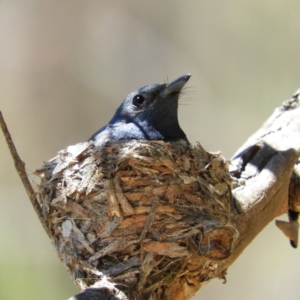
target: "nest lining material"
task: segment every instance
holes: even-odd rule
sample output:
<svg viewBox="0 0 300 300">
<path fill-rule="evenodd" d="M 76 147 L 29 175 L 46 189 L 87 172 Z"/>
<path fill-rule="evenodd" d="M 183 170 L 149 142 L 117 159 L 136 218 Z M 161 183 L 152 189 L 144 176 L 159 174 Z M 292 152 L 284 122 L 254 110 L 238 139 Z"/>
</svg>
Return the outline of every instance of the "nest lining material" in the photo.
<svg viewBox="0 0 300 300">
<path fill-rule="evenodd" d="M 128 296 L 139 299 L 179 299 L 180 294 L 189 297 L 197 291 L 202 283 L 216 276 L 215 272 L 219 264 L 230 255 L 233 243 L 237 236 L 237 232 L 229 223 L 231 192 L 231 180 L 226 163 L 220 155 L 206 152 L 199 144 L 190 148 L 160 141 L 130 141 L 121 143 L 113 143 L 99 150 L 93 142 L 87 142 L 71 146 L 59 152 L 56 157 L 45 163 L 36 173 L 40 175 L 41 180 L 37 188 L 37 193 L 42 212 L 41 218 L 48 228 L 59 256 L 81 289 L 98 285 L 106 277 Z"/>
</svg>

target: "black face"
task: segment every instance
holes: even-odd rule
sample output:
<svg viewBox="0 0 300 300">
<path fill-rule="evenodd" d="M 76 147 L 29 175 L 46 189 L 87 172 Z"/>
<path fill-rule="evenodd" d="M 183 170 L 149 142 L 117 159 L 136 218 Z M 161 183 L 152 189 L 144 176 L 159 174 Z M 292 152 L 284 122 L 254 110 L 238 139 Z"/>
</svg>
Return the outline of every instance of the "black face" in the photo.
<svg viewBox="0 0 300 300">
<path fill-rule="evenodd" d="M 128 123 L 134 121 L 140 114 L 140 118 L 143 114 L 148 108 L 151 112 L 151 107 L 153 107 L 155 103 L 160 92 L 165 88 L 166 84 L 152 84 L 154 85 L 149 85 L 141 88 L 129 94 L 121 105 L 116 112 L 109 124 L 124 123 Z"/>
<path fill-rule="evenodd" d="M 182 139 L 187 140 L 186 135 L 179 126 L 177 114 L 178 108 L 178 101 L 181 90 L 190 77 L 187 73 L 169 84 L 154 84 L 143 87 L 129 94 L 118 109 L 108 125 L 93 136 L 92 139 L 97 139 L 98 133 L 104 131 L 109 131 L 110 140 L 119 139 L 136 139 L 159 140 L 163 140 L 168 141 Z"/>
</svg>

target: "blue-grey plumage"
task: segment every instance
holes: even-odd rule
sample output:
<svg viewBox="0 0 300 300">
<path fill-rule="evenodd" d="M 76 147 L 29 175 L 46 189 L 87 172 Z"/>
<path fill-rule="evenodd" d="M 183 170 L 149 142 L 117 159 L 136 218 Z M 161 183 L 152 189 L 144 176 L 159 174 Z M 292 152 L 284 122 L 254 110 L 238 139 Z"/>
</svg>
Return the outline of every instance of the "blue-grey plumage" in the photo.
<svg viewBox="0 0 300 300">
<path fill-rule="evenodd" d="M 190 74 L 186 74 L 167 84 L 154 84 L 143 87 L 129 94 L 122 103 L 109 123 L 98 131 L 90 138 L 97 146 L 101 146 L 105 144 L 109 141 L 116 141 L 132 139 L 143 140 L 157 140 L 172 141 L 183 140 L 188 142 L 186 135 L 180 127 L 178 120 L 178 102 L 180 93 L 184 86 L 191 76 Z"/>
</svg>

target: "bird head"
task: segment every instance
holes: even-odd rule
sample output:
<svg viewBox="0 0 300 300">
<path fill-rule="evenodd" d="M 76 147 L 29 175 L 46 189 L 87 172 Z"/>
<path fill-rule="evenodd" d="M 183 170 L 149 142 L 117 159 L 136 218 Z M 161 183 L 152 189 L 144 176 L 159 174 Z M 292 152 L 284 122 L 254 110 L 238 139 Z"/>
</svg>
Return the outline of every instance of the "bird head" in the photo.
<svg viewBox="0 0 300 300">
<path fill-rule="evenodd" d="M 113 126 L 124 124 L 132 123 L 144 134 L 145 139 L 154 140 L 159 140 L 172 141 L 182 139 L 187 140 L 186 135 L 180 127 L 178 120 L 178 102 L 180 94 L 184 86 L 191 76 L 190 74 L 186 74 L 169 83 L 155 84 L 145 86 L 129 94 L 116 112 L 109 124 Z"/>
</svg>

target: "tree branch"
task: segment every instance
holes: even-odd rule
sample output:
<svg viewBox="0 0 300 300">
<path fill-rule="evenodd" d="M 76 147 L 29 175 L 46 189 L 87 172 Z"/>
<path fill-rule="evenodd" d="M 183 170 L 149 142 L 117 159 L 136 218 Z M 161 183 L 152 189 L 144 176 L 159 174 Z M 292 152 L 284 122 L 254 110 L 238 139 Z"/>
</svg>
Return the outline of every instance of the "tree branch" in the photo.
<svg viewBox="0 0 300 300">
<path fill-rule="evenodd" d="M 234 214 L 232 214 L 231 221 L 240 234 L 231 256 L 225 263 L 222 269 L 229 267 L 255 237 L 268 223 L 281 214 L 286 213 L 291 205 L 289 198 L 289 191 L 291 175 L 300 155 L 300 118 L 299 95 L 297 92 L 292 98 L 284 102 L 282 106 L 276 109 L 273 114 L 254 135 L 250 137 L 234 156 L 231 162 L 231 171 L 236 179 L 236 185 L 233 189 L 233 199 L 236 210 Z"/>
<path fill-rule="evenodd" d="M 37 200 L 35 192 L 31 184 L 25 169 L 25 164 L 21 159 L 18 153 L 14 144 L 11 136 L 4 119 L 1 110 L 0 113 L 0 125 L 10 152 L 14 162 L 15 166 L 15 168 L 21 180 L 29 198 L 33 207 L 41 222 L 45 230 L 49 237 L 51 237 L 49 230 L 44 224 L 42 220 L 42 215 L 41 208 Z"/>
</svg>

